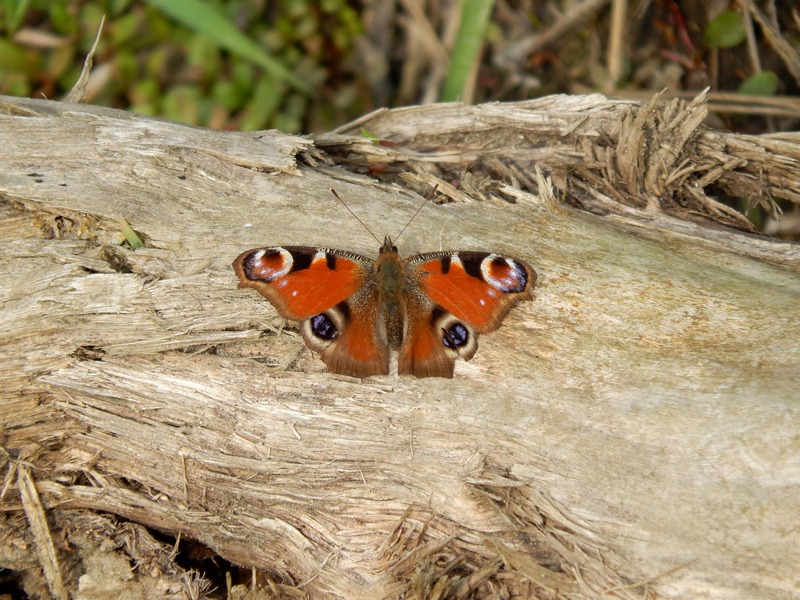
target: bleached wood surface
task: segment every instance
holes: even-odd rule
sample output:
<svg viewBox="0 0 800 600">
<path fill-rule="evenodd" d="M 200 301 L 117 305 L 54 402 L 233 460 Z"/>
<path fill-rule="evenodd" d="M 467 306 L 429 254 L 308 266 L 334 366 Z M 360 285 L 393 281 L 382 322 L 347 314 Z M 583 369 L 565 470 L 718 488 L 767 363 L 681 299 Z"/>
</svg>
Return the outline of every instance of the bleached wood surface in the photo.
<svg viewBox="0 0 800 600">
<path fill-rule="evenodd" d="M 623 125 L 642 117 L 633 105 L 592 97 L 551 98 L 520 105 L 441 106 L 385 112 L 316 140 L 319 147 L 359 164 L 405 165 L 410 183 L 428 183 L 442 164 L 478 164 L 523 175 L 539 185 L 531 161 L 549 169 L 557 185 L 573 185 L 580 204 L 616 215 L 592 216 L 541 195 L 495 187 L 518 204 L 466 202 L 425 207 L 399 242 L 405 254 L 441 249 L 484 249 L 510 253 L 529 261 L 541 275 L 534 299 L 513 310 L 500 330 L 484 337 L 473 361 L 458 363 L 454 380 L 374 377 L 361 381 L 328 374 L 293 332 L 258 294 L 238 289 L 229 262 L 246 248 L 270 244 L 317 244 L 375 255 L 376 244 L 327 191 L 331 185 L 379 235 L 395 235 L 420 203 L 417 195 L 328 165 L 309 139 L 268 132 L 224 134 L 87 106 L 4 98 L 0 117 L 1 279 L 0 396 L 7 474 L 2 498 L 4 540 L 22 540 L 39 553 L 19 552 L 6 543 L 0 561 L 11 570 L 34 569 L 48 560 L 35 524 L 37 502 L 47 509 L 54 539 L 79 510 L 112 513 L 161 531 L 200 541 L 230 562 L 271 571 L 283 585 L 317 597 L 428 597 L 441 588 L 453 598 L 497 592 L 545 597 L 788 598 L 800 593 L 796 573 L 799 562 L 800 287 L 797 246 L 668 217 L 653 210 L 666 182 L 697 186 L 681 174 L 703 147 L 732 147 L 721 135 L 685 131 L 671 161 L 644 151 L 624 182 L 603 179 L 623 197 L 644 199 L 618 209 L 589 178 L 570 184 L 570 173 L 590 163 L 599 170 L 625 162 L 608 145 Z M 704 168 L 728 186 L 760 174 L 759 187 L 791 199 L 797 192 L 797 137 L 743 138 L 748 160 L 704 154 Z M 97 583 L 64 566 L 86 557 L 55 546 L 56 576 L 89 598 Z M 133 252 L 122 244 L 121 218 L 142 236 L 147 247 Z M 376 146 L 347 136 L 362 127 L 397 144 Z M 442 191 L 460 201 L 464 193 L 444 186 Z M 124 585 L 145 587 L 141 573 Z"/>
</svg>

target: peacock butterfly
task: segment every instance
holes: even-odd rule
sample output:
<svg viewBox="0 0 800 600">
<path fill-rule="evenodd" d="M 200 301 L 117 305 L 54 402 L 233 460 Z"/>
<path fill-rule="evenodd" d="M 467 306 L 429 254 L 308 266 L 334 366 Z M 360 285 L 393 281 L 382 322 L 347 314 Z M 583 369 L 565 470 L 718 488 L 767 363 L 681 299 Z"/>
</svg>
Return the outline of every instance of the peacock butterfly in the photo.
<svg viewBox="0 0 800 600">
<path fill-rule="evenodd" d="M 389 349 L 399 351 L 397 372 L 421 377 L 453 377 L 455 358 L 471 359 L 477 349 L 477 334 L 497 329 L 510 309 L 520 301 L 530 299 L 538 275 L 525 261 L 487 252 L 461 251 L 432 252 L 401 259 L 392 240 L 386 236 L 376 260 L 349 251 L 303 246 L 276 246 L 248 250 L 237 257 L 232 265 L 240 281 L 239 287 L 252 287 L 268 299 L 282 317 L 300 322 L 301 333 L 308 347 L 318 352 L 329 370 L 335 373 L 361 377 L 389 373 Z"/>
</svg>

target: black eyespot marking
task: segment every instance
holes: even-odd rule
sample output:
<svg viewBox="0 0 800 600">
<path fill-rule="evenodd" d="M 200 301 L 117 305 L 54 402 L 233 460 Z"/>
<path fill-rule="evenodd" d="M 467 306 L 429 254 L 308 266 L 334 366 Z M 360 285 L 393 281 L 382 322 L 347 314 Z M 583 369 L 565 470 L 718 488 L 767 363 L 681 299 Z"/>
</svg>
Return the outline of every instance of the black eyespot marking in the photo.
<svg viewBox="0 0 800 600">
<path fill-rule="evenodd" d="M 310 318 L 311 332 L 317 337 L 326 340 L 332 340 L 339 336 L 339 332 L 331 318 L 324 313 L 321 313 Z"/>
<path fill-rule="evenodd" d="M 462 256 L 461 259 L 465 272 L 471 276 L 479 279 L 483 279 L 481 268 L 483 261 L 487 255 L 483 254 L 477 254 L 472 256 Z"/>
<path fill-rule="evenodd" d="M 518 285 L 510 287 L 504 291 L 511 293 L 516 293 L 524 291 L 528 283 L 528 275 L 525 269 L 512 260 L 513 269 L 515 274 L 518 280 Z"/>
<path fill-rule="evenodd" d="M 253 281 L 263 281 L 269 283 L 289 272 L 284 267 L 284 258 L 282 254 L 285 251 L 281 248 L 267 248 L 260 251 L 251 252 L 245 256 L 242 262 L 242 269 L 246 279 Z M 278 260 L 274 260 L 277 256 Z"/>
<path fill-rule="evenodd" d="M 251 254 L 244 259 L 242 264 L 244 272 L 248 279 L 254 279 L 253 272 L 254 268 L 253 264 L 256 260 L 254 254 Z"/>
<path fill-rule="evenodd" d="M 431 313 L 431 323 L 435 324 L 445 313 L 445 311 L 442 307 L 437 305 L 433 309 Z"/>
<path fill-rule="evenodd" d="M 442 334 L 442 342 L 446 347 L 457 350 L 467 345 L 470 341 L 470 334 L 468 328 L 462 323 L 458 321 L 451 314 L 448 318 L 443 320 L 450 323 L 441 328 Z M 436 306 L 433 310 L 431 316 L 431 321 L 435 326 L 448 314 L 443 308 Z"/>
<path fill-rule="evenodd" d="M 452 261 L 452 257 L 448 255 L 449 256 L 444 256 L 440 258 L 440 262 L 441 266 L 442 274 L 447 274 L 450 269 Z"/>
<path fill-rule="evenodd" d="M 528 275 L 525 269 L 518 263 L 512 259 L 506 259 L 502 257 L 496 257 L 492 259 L 489 273 L 497 273 L 496 277 L 502 291 L 508 293 L 518 293 L 523 291 L 527 285 L 528 281 Z"/>
<path fill-rule="evenodd" d="M 291 270 L 292 272 L 297 271 L 308 269 L 313 261 L 314 255 L 313 253 L 305 252 L 300 252 L 292 251 L 292 257 L 293 261 Z"/>
<path fill-rule="evenodd" d="M 530 275 L 524 264 L 514 259 L 496 255 L 487 255 L 482 262 L 481 266 L 482 278 L 485 282 L 501 292 L 511 294 L 524 293 L 529 284 Z M 535 280 L 535 272 L 533 275 Z"/>
<path fill-rule="evenodd" d="M 336 305 L 336 306 L 344 322 L 347 323 L 350 321 L 350 313 L 351 315 L 349 304 L 345 301 L 343 301 Z"/>
<path fill-rule="evenodd" d="M 442 342 L 446 347 L 456 349 L 465 346 L 469 340 L 469 332 L 465 326 L 460 322 L 456 322 L 446 328 L 443 328 Z"/>
</svg>

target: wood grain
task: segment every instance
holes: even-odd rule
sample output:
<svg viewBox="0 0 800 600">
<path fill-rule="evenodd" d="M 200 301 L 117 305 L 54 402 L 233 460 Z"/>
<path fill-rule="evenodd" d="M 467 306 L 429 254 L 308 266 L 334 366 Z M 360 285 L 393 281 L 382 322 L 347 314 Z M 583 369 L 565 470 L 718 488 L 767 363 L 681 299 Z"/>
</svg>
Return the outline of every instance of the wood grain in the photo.
<svg viewBox="0 0 800 600">
<path fill-rule="evenodd" d="M 25 520 L 15 471 L 23 464 L 47 513 L 67 590 L 99 590 L 94 557 L 103 552 L 162 567 L 107 580 L 158 597 L 144 582 L 150 575 L 179 579 L 137 526 L 205 544 L 222 559 L 269 573 L 269 593 L 315 597 L 543 597 L 786 598 L 797 593 L 796 566 L 800 561 L 799 449 L 800 285 L 797 246 L 714 225 L 712 187 L 798 201 L 797 135 L 742 137 L 702 129 L 703 104 L 644 106 L 591 96 L 476 106 L 441 105 L 384 111 L 314 140 L 272 132 L 228 133 L 203 130 L 95 107 L 3 98 L 0 119 L 0 242 L 3 259 L 0 269 L 0 407 L 6 475 L 0 506 L 4 513 L 0 561 L 6 568 L 33 574 L 37 566 L 19 544 L 36 544 Z M 376 255 L 375 243 L 327 191 L 331 185 L 378 235 L 396 235 L 421 201 L 415 192 L 458 171 L 462 185 L 440 188 L 457 203 L 426 206 L 399 242 L 403 255 L 442 249 L 492 250 L 530 261 L 541 277 L 533 301 L 518 305 L 498 331 L 484 336 L 472 362 L 458 362 L 454 380 L 388 376 L 359 380 L 331 375 L 257 293 L 238 289 L 230 263 L 242 250 L 259 245 L 316 244 Z M 686 187 L 694 187 L 696 221 L 677 209 Z M 139 234 L 146 246 L 134 252 L 124 244 L 123 221 Z M 394 144 L 374 144 L 352 135 L 362 127 Z M 633 135 L 634 128 L 672 141 L 654 148 L 651 137 Z M 383 182 L 356 172 L 381 164 Z"/>
</svg>

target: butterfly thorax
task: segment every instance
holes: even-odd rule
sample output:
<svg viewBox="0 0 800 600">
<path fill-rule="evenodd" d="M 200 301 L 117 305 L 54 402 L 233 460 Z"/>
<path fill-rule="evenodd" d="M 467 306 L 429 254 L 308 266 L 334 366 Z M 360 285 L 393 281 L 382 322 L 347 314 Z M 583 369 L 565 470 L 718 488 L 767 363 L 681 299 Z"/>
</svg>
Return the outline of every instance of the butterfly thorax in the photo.
<svg viewBox="0 0 800 600">
<path fill-rule="evenodd" d="M 405 266 L 400 258 L 396 247 L 392 245 L 391 239 L 386 237 L 376 264 L 376 282 L 378 291 L 379 311 L 380 319 L 390 347 L 397 350 L 402 343 L 403 333 L 403 322 L 405 310 L 404 292 L 406 272 Z"/>
</svg>

